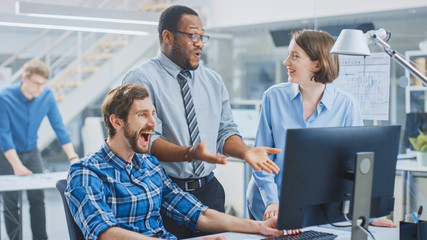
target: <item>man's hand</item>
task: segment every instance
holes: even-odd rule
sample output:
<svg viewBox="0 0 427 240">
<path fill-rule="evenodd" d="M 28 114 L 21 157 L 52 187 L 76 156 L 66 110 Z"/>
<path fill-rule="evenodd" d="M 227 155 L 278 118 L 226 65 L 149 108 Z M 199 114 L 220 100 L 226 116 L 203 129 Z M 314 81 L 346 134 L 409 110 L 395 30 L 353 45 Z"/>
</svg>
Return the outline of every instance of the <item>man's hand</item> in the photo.
<svg viewBox="0 0 427 240">
<path fill-rule="evenodd" d="M 270 173 L 274 172 L 277 175 L 280 169 L 270 158 L 269 160 L 268 154 L 276 154 L 281 152 L 281 149 L 265 147 L 256 147 L 252 149 L 251 149 L 246 152 L 244 156 L 244 160 L 257 171 L 262 170 L 264 170 Z"/>
<path fill-rule="evenodd" d="M 17 176 L 25 176 L 34 174 L 31 172 L 33 171 L 31 171 L 23 165 L 21 164 L 13 168 L 14 174 Z"/>
<path fill-rule="evenodd" d="M 276 229 L 277 221 L 277 217 L 273 217 L 266 220 L 261 223 L 261 227 L 259 231 L 259 233 L 265 236 L 273 236 L 275 237 L 284 235 L 284 232 L 285 231 Z"/>
<path fill-rule="evenodd" d="M 280 236 L 285 234 L 287 235 L 294 234 L 298 234 L 302 232 L 302 230 L 301 229 L 287 230 L 280 230 L 276 229 L 277 221 L 278 217 L 276 216 L 264 220 L 263 225 L 266 224 L 267 226 L 267 227 L 266 231 L 261 230 L 261 234 L 267 236 Z M 272 204 L 268 205 L 271 206 Z"/>
<path fill-rule="evenodd" d="M 201 142 L 191 150 L 189 154 L 192 159 L 206 161 L 204 162 L 219 164 L 225 164 L 227 163 L 226 158 L 226 156 L 218 154 L 215 155 L 209 152 L 204 142 Z"/>
<path fill-rule="evenodd" d="M 385 227 L 394 228 L 398 227 L 393 223 L 394 222 L 384 217 L 380 217 L 382 218 L 377 218 L 373 220 L 370 224 L 370 225 L 378 227 Z"/>
<path fill-rule="evenodd" d="M 81 160 L 78 158 L 76 158 L 70 161 L 70 165 L 74 165 L 73 164 L 78 162 Z"/>
<path fill-rule="evenodd" d="M 264 214 L 263 220 L 265 221 L 266 220 L 272 218 L 277 218 L 278 216 L 279 204 L 277 203 L 273 203 L 269 205 L 268 205 Z"/>
<path fill-rule="evenodd" d="M 5 152 L 4 151 L 4 155 L 8 161 L 11 165 L 13 169 L 14 173 L 14 175 L 19 176 L 25 176 L 34 174 L 31 171 L 23 165 L 15 149 L 10 149 Z"/>
</svg>

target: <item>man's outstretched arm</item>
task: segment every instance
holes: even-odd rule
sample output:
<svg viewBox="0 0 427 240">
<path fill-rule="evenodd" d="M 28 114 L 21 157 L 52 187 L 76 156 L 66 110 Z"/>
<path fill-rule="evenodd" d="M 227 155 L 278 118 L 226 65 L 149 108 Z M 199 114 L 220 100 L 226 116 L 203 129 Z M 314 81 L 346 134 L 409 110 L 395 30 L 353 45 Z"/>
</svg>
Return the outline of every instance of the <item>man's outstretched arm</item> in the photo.
<svg viewBox="0 0 427 240">
<path fill-rule="evenodd" d="M 284 234 L 283 230 L 279 230 L 275 228 L 277 222 L 277 218 L 271 218 L 266 221 L 258 221 L 247 219 L 239 218 L 210 209 L 206 209 L 200 217 L 197 223 L 197 229 L 204 232 L 218 233 L 223 232 L 232 232 L 249 233 L 260 234 L 266 236 L 280 236 Z"/>
<path fill-rule="evenodd" d="M 225 164 L 226 162 L 226 157 L 219 154 L 213 154 L 209 152 L 204 142 L 202 142 L 195 146 L 180 146 L 169 142 L 161 138 L 157 138 L 152 144 L 151 150 L 151 154 L 161 161 L 168 162 L 178 162 L 191 161 L 191 159 L 200 160 L 205 161 L 210 163 Z"/>
</svg>

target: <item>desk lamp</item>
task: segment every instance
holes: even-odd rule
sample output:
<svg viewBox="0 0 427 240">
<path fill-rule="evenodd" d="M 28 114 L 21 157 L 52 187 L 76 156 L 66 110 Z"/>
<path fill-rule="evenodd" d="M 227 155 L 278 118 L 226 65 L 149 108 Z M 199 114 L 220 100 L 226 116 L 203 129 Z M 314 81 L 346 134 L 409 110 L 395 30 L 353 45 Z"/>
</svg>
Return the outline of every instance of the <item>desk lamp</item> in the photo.
<svg viewBox="0 0 427 240">
<path fill-rule="evenodd" d="M 386 31 L 385 29 L 379 28 L 380 29 L 368 31 L 364 34 L 361 30 L 351 29 L 343 29 L 337 39 L 334 45 L 331 50 L 331 53 L 343 55 L 364 56 L 370 55 L 370 52 L 368 46 L 369 45 L 375 46 L 376 45 L 383 47 L 383 49 L 390 57 L 394 59 L 405 68 L 407 69 L 418 78 L 427 84 L 427 78 L 415 68 L 399 53 L 391 48 L 391 46 L 387 43 L 391 37 L 391 33 Z"/>
</svg>

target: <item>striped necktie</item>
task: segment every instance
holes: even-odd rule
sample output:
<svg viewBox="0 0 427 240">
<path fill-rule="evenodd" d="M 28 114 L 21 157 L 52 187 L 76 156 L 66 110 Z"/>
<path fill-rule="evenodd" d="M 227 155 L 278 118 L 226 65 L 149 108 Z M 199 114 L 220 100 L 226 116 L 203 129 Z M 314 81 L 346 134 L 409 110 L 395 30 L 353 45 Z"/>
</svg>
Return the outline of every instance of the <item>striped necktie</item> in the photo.
<svg viewBox="0 0 427 240">
<path fill-rule="evenodd" d="M 188 79 L 191 79 L 191 73 L 187 70 L 183 70 L 178 74 L 178 78 L 180 86 L 184 104 L 186 114 L 187 122 L 191 140 L 192 145 L 195 146 L 200 142 L 200 137 L 196 114 L 192 98 L 191 91 L 188 84 Z M 192 163 L 194 172 L 198 177 L 203 173 L 204 167 L 203 162 L 199 160 L 193 160 Z"/>
</svg>

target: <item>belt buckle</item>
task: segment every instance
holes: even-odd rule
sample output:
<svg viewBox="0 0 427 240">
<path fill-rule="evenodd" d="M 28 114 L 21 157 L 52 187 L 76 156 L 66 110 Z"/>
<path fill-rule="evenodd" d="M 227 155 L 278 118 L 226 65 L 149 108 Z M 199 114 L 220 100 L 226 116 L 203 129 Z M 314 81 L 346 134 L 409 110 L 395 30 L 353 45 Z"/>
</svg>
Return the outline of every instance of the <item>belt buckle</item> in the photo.
<svg viewBox="0 0 427 240">
<path fill-rule="evenodd" d="M 184 190 L 187 192 L 189 192 L 197 189 L 201 187 L 202 183 L 201 185 L 201 179 L 195 179 L 197 180 L 189 181 L 185 181 L 184 184 Z M 194 187 L 192 188 L 188 186 L 190 182 L 191 183 L 196 182 L 194 181 L 197 181 L 198 185 L 198 186 L 194 188 Z"/>
</svg>

